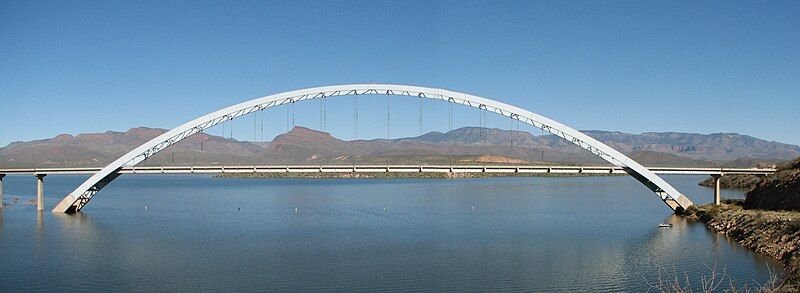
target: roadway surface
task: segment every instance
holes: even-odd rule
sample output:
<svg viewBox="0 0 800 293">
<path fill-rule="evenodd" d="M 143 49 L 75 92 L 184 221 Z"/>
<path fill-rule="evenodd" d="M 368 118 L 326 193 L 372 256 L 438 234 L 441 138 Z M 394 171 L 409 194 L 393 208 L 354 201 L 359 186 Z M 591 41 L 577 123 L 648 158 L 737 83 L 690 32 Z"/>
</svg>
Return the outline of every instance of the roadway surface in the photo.
<svg viewBox="0 0 800 293">
<path fill-rule="evenodd" d="M 621 167 L 605 166 L 546 166 L 482 165 L 368 165 L 361 166 L 329 165 L 316 166 L 300 165 L 272 165 L 270 166 L 199 166 L 127 167 L 121 169 L 119 173 L 126 174 L 206 174 L 229 173 L 287 173 L 320 172 L 336 173 L 345 172 L 439 172 L 474 173 L 553 173 L 576 174 L 626 174 L 625 170 Z M 702 167 L 648 167 L 648 169 L 657 174 L 692 175 L 717 175 L 738 174 L 769 175 L 775 173 L 776 169 L 766 168 L 724 168 Z M 48 175 L 71 174 L 93 174 L 100 171 L 101 167 L 90 167 L 86 168 L 34 168 L 0 169 L 0 174 L 37 174 Z"/>
</svg>

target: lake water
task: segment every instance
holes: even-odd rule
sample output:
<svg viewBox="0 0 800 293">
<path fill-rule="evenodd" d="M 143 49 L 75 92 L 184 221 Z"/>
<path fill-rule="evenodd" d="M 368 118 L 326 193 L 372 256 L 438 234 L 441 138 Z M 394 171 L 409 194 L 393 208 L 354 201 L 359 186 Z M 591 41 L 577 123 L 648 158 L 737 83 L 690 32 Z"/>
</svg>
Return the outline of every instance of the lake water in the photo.
<svg viewBox="0 0 800 293">
<path fill-rule="evenodd" d="M 380 180 L 220 179 L 196 175 L 123 175 L 97 195 L 81 215 L 50 214 L 50 209 L 86 177 L 80 176 L 49 176 L 45 178 L 47 212 L 40 214 L 24 201 L 35 198 L 34 176 L 7 176 L 4 181 L 6 206 L 0 218 L 0 291 L 64 290 L 79 291 L 384 291 L 644 291 L 662 274 L 675 272 L 696 282 L 713 270 L 724 271 L 739 283 L 764 283 L 771 273 L 783 274 L 778 262 L 751 252 L 698 224 L 677 217 L 647 189 L 630 177 L 549 178 L 431 179 Z M 667 180 L 700 204 L 712 200 L 712 189 L 696 186 L 701 176 L 667 176 Z M 724 198 L 742 198 L 742 193 L 725 191 Z M 662 222 L 674 223 L 674 228 L 656 228 Z"/>
</svg>

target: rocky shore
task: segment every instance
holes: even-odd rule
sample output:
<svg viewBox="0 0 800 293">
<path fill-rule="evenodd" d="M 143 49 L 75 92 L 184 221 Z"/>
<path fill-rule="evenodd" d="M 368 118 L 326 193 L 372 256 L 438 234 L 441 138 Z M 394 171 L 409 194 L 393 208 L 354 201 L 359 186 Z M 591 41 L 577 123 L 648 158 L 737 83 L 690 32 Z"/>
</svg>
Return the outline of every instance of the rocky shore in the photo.
<svg viewBox="0 0 800 293">
<path fill-rule="evenodd" d="M 800 244 L 800 212 L 788 211 L 772 211 L 744 209 L 740 201 L 727 201 L 720 206 L 708 205 L 690 207 L 685 216 L 690 219 L 705 222 L 709 229 L 717 233 L 723 234 L 735 240 L 748 249 L 770 256 L 782 262 L 787 272 L 782 284 L 777 291 L 782 292 L 795 292 L 800 291 L 800 275 L 797 270 L 800 266 L 800 252 L 798 248 Z"/>
</svg>

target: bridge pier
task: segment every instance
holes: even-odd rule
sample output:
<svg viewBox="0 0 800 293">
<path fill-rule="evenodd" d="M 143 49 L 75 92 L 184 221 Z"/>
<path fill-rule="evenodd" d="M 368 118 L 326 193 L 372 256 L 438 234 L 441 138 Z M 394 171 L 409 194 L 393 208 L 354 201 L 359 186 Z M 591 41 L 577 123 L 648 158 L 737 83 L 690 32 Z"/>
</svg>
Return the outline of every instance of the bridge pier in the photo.
<svg viewBox="0 0 800 293">
<path fill-rule="evenodd" d="M 723 175 L 724 174 L 713 174 L 715 175 L 711 175 L 714 180 L 714 205 L 720 205 L 721 203 L 720 188 L 720 180 Z"/>
<path fill-rule="evenodd" d="M 37 211 L 41 212 L 42 211 L 44 210 L 44 202 L 43 198 L 44 190 L 44 185 L 43 178 L 47 175 L 45 174 L 35 174 L 35 175 L 37 179 Z"/>
<path fill-rule="evenodd" d="M 3 196 L 4 198 L 3 191 L 3 179 L 5 176 L 5 174 L 0 174 L 0 209 L 4 208 L 3 207 Z"/>
</svg>

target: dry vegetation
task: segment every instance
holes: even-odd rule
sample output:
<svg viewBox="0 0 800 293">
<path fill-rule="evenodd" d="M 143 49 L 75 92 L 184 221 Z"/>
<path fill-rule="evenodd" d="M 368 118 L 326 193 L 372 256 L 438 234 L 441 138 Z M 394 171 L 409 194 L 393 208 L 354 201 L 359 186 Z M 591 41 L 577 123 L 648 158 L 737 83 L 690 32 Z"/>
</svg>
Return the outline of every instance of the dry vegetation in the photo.
<svg viewBox="0 0 800 293">
<path fill-rule="evenodd" d="M 698 287 L 693 286 L 689 276 L 685 272 L 681 274 L 674 270 L 670 272 L 660 269 L 658 281 L 654 283 L 649 283 L 649 291 L 662 292 L 690 293 L 693 292 L 740 292 L 744 293 L 769 292 L 781 292 L 782 280 L 774 273 L 770 274 L 770 279 L 763 284 L 756 284 L 756 286 L 750 286 L 746 284 L 742 287 L 737 287 L 735 282 L 725 270 L 719 271 L 716 266 L 709 268 L 710 274 L 701 277 Z"/>
</svg>

